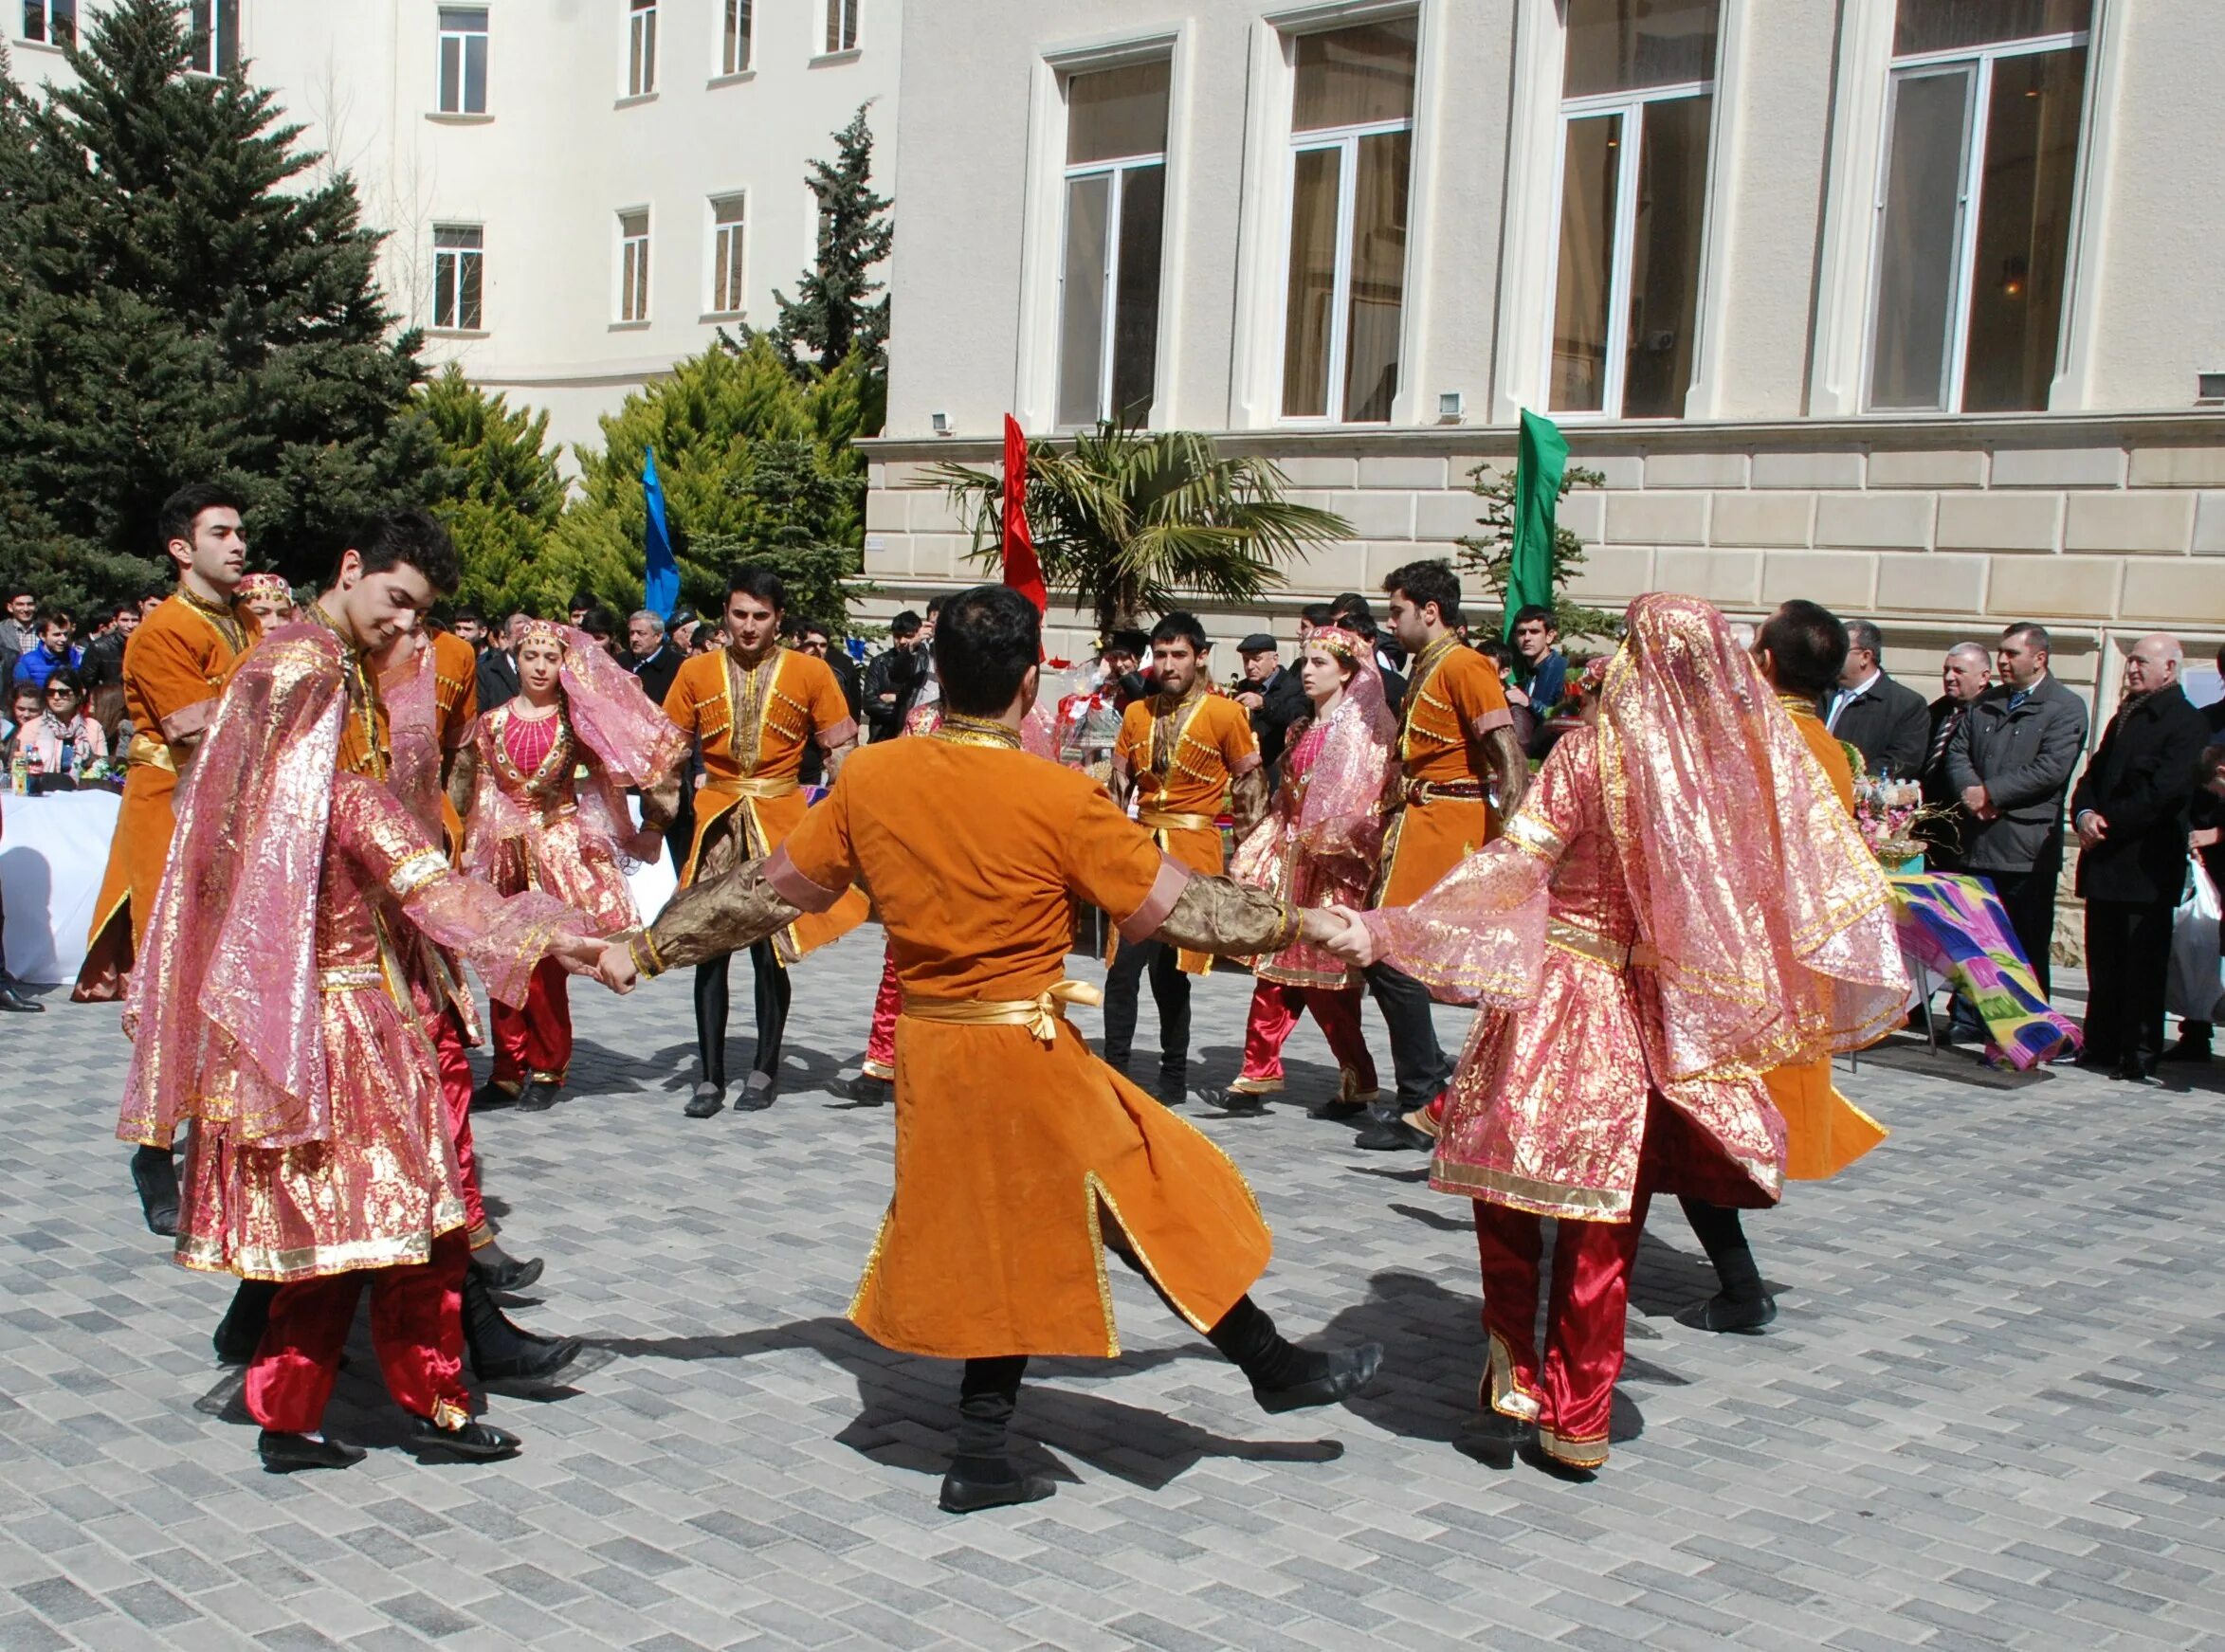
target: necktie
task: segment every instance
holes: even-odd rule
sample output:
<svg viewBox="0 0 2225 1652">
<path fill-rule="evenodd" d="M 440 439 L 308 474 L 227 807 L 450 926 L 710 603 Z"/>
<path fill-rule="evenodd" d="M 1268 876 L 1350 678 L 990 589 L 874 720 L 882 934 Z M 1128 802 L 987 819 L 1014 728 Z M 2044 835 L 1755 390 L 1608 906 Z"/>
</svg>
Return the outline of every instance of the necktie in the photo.
<svg viewBox="0 0 2225 1652">
<path fill-rule="evenodd" d="M 2017 689 L 2013 691 L 2008 699 L 2007 710 L 2012 714 L 2030 699 L 2030 690 Z"/>
<path fill-rule="evenodd" d="M 1926 772 L 1939 764 L 1966 713 L 1966 706 L 1958 705 L 1943 718 L 1932 743 L 1924 767 Z"/>
</svg>

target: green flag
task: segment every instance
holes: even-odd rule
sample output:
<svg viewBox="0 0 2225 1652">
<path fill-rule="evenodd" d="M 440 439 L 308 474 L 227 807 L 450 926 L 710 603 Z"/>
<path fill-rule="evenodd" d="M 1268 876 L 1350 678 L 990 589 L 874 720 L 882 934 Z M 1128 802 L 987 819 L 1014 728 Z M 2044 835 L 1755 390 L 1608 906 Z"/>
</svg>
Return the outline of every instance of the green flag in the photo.
<svg viewBox="0 0 2225 1652">
<path fill-rule="evenodd" d="M 1527 605 L 1554 606 L 1553 579 L 1557 505 L 1569 450 L 1567 441 L 1556 425 L 1525 408 L 1521 413 L 1517 468 L 1515 530 L 1505 594 L 1505 636 L 1511 639 L 1515 614 Z"/>
</svg>

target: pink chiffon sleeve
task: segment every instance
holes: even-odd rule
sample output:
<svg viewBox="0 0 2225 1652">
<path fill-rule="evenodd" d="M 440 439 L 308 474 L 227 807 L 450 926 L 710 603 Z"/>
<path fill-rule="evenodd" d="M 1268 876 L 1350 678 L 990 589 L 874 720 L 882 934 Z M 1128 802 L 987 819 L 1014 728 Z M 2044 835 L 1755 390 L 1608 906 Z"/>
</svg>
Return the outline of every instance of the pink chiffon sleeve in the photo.
<svg viewBox="0 0 2225 1652">
<path fill-rule="evenodd" d="M 386 788 L 356 774 L 342 774 L 336 785 L 332 816 L 334 842 L 372 883 L 381 885 L 399 902 L 404 917 L 431 941 L 455 952 L 480 972 L 491 998 L 507 1005 L 523 1006 L 534 969 L 560 940 L 592 938 L 593 930 L 585 918 L 550 896 L 531 890 L 504 898 L 483 880 L 460 874 Z"/>
</svg>

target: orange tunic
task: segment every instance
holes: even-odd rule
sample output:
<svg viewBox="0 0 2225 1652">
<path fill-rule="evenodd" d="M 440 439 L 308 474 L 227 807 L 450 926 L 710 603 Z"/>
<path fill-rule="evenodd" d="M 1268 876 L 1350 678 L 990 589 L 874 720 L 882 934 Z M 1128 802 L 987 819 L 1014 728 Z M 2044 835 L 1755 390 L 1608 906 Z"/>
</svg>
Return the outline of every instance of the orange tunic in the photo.
<svg viewBox="0 0 2225 1652">
<path fill-rule="evenodd" d="M 434 663 L 437 725 L 444 772 L 455 753 L 470 742 L 478 714 L 477 652 L 470 644 L 447 631 L 430 634 Z M 442 800 L 443 825 L 451 859 L 461 853 L 464 832 L 463 823 L 444 785 Z"/>
<path fill-rule="evenodd" d="M 806 816 L 768 870 L 780 893 L 799 905 L 863 880 L 873 890 L 908 1010 L 897 1023 L 895 1192 L 848 1314 L 874 1339 L 900 1352 L 952 1358 L 1020 1354 L 1116 1356 L 1120 1348 L 1107 1284 L 1101 1211 L 1108 1213 L 1162 1292 L 1198 1330 L 1216 1323 L 1264 1271 L 1272 1243 L 1243 1175 L 1207 1137 L 1093 1057 L 1082 1035 L 1059 1015 L 1043 1027 L 923 1020 L 909 1011 L 918 1000 L 1035 1001 L 1063 980 L 1077 898 L 1104 908 L 1133 938 L 1157 930 L 1187 878 L 1089 777 L 1012 748 L 980 745 L 948 732 L 869 746 L 848 761 L 829 798 Z M 921 808 L 921 799 L 964 800 L 964 808 Z"/>
<path fill-rule="evenodd" d="M 1819 1181 L 1835 1174 L 1881 1142 L 1888 1133 L 1879 1123 L 1835 1091 L 1829 1057 L 1774 1070 L 1763 1075 L 1773 1101 L 1785 1121 L 1787 1138 L 1786 1178 Z M 1850 814 L 1853 811 L 1852 770 L 1840 744 L 1807 701 L 1779 697 Z"/>
<path fill-rule="evenodd" d="M 1208 874 L 1220 874 L 1224 860 L 1218 819 L 1233 781 L 1260 766 L 1262 759 L 1248 715 L 1234 701 L 1201 683 L 1185 699 L 1156 694 L 1128 706 L 1112 753 L 1114 773 L 1135 778 L 1139 820 L 1167 855 L 1184 865 Z M 1197 975 L 1209 972 L 1213 959 L 1207 954 L 1180 952 L 1179 969 Z"/>
<path fill-rule="evenodd" d="M 807 815 L 798 777 L 807 743 L 815 739 L 830 752 L 855 739 L 856 726 L 838 681 L 824 661 L 781 647 L 753 669 L 745 669 L 730 648 L 693 657 L 681 664 L 665 702 L 666 714 L 698 741 L 707 778 L 695 796 L 696 831 L 681 886 L 737 863 L 764 857 L 782 844 Z M 870 907 L 863 895 L 854 891 L 827 912 L 808 915 L 775 936 L 776 953 L 784 966 L 851 931 L 866 918 Z"/>
<path fill-rule="evenodd" d="M 126 753 L 127 771 L 118 822 L 89 937 L 89 953 L 77 986 L 79 998 L 113 998 L 118 981 L 141 943 L 175 826 L 173 803 L 181 763 L 190 761 L 190 741 L 205 729 L 237 661 L 260 636 L 258 621 L 245 610 L 213 608 L 180 590 L 145 619 L 127 644 L 121 668 L 127 707 L 135 733 Z"/>
<path fill-rule="evenodd" d="M 1417 657 L 1402 709 L 1398 750 L 1406 783 L 1404 807 L 1394 816 L 1386 835 L 1377 906 L 1410 906 L 1473 851 L 1498 835 L 1499 818 L 1488 803 L 1486 783 L 1491 772 L 1483 743 L 1487 735 L 1513 722 L 1495 666 L 1450 634 L 1431 644 Z"/>
</svg>

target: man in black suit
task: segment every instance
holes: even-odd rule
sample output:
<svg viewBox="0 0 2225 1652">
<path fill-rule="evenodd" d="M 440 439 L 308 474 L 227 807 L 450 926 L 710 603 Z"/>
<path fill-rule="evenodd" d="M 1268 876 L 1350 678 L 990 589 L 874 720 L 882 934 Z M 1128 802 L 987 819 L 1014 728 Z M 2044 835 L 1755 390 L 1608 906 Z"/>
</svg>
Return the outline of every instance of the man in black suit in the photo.
<svg viewBox="0 0 2225 1652">
<path fill-rule="evenodd" d="M 2141 639 L 2127 654 L 2124 698 L 2071 797 L 2071 820 L 2081 846 L 2076 887 L 2086 900 L 2086 938 L 2089 993 L 2082 1063 L 2106 1068 L 2113 1078 L 2137 1082 L 2152 1079 L 2161 1047 L 2174 914 L 2186 875 L 2189 809 L 2197 787 L 2197 765 L 2210 735 L 2207 720 L 2187 699 L 2179 681 L 2183 651 L 2175 637 L 2158 633 Z"/>
<path fill-rule="evenodd" d="M 1928 705 L 1929 744 L 1919 776 L 1924 805 L 1943 812 L 1919 826 L 1917 835 L 1925 843 L 1927 866 L 1937 871 L 1958 871 L 1971 819 L 1947 777 L 1947 753 L 1963 720 L 1991 684 L 1991 658 L 1982 644 L 1968 641 L 1952 646 L 1943 659 L 1942 673 L 1942 695 Z"/>
<path fill-rule="evenodd" d="M 480 713 L 483 715 L 515 697 L 519 691 L 519 680 L 514 652 L 531 617 L 522 613 L 512 613 L 502 635 L 490 640 L 490 645 L 481 654 L 477 667 Z"/>
<path fill-rule="evenodd" d="M 640 681 L 645 692 L 652 701 L 662 707 L 681 663 L 680 651 L 668 642 L 664 619 L 652 610 L 643 609 L 630 614 L 627 624 L 628 644 L 627 669 Z"/>
<path fill-rule="evenodd" d="M 1237 649 L 1244 676 L 1231 692 L 1238 704 L 1248 712 L 1263 760 L 1271 778 L 1285 749 L 1288 728 L 1309 709 L 1298 670 L 1282 666 L 1275 639 L 1268 633 L 1253 633 L 1241 640 Z"/>
<path fill-rule="evenodd" d="M 1931 722 L 1926 703 L 1919 693 L 1891 679 L 1882 668 L 1883 636 L 1869 621 L 1848 621 L 1849 651 L 1836 692 L 1824 712 L 1829 730 L 1862 753 L 1867 772 L 1873 777 L 1915 778 L 1921 774 L 1930 748 Z"/>
</svg>

